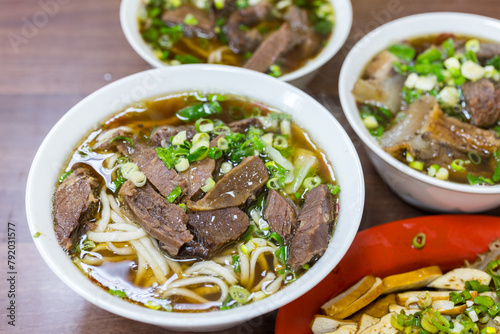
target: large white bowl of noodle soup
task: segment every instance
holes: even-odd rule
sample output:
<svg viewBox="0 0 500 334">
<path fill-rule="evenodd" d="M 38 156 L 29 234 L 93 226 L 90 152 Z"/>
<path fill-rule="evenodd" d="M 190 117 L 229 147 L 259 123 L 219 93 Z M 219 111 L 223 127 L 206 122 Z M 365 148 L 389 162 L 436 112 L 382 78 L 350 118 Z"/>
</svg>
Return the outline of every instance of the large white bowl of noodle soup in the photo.
<svg viewBox="0 0 500 334">
<path fill-rule="evenodd" d="M 500 186 L 475 186 L 450 182 L 437 179 L 417 171 L 398 161 L 383 149 L 366 128 L 363 124 L 354 97 L 351 92 L 366 65 L 375 55 L 397 42 L 414 37 L 418 37 L 432 34 L 447 33 L 480 38 L 493 41 L 500 42 L 500 21 L 482 16 L 460 13 L 430 13 L 410 16 L 390 22 L 374 30 L 361 39 L 351 51 L 347 57 L 341 70 L 339 81 L 339 95 L 343 110 L 350 124 L 363 143 L 369 157 L 380 175 L 388 185 L 396 194 L 407 202 L 422 209 L 437 212 L 480 212 L 500 206 Z"/>
<path fill-rule="evenodd" d="M 335 24 L 331 35 L 326 45 L 318 55 L 310 60 L 303 66 L 293 72 L 283 75 L 279 79 L 292 84 L 300 88 L 304 88 L 313 78 L 316 74 L 321 66 L 327 63 L 338 52 L 345 42 L 351 29 L 352 23 L 352 6 L 350 0 L 329 0 L 333 7 L 335 12 Z M 170 66 L 157 58 L 152 49 L 144 40 L 139 32 L 138 13 L 139 9 L 146 0 L 122 0 L 120 11 L 120 20 L 122 29 L 127 40 L 134 50 L 147 62 L 152 66 L 158 68 Z"/>
<path fill-rule="evenodd" d="M 231 327 L 281 307 L 308 291 L 331 271 L 341 259 L 349 247 L 358 229 L 364 207 L 364 184 L 361 166 L 353 145 L 344 130 L 327 110 L 304 92 L 288 84 L 263 74 L 234 67 L 211 65 L 186 65 L 142 72 L 117 81 L 88 96 L 65 114 L 53 128 L 42 143 L 33 161 L 28 180 L 26 194 L 26 211 L 31 234 L 41 233 L 34 241 L 42 257 L 57 276 L 76 292 L 95 305 L 123 317 L 175 330 L 210 331 Z M 54 232 L 52 210 L 52 197 L 57 179 L 71 152 L 79 142 L 94 126 L 135 101 L 166 94 L 193 90 L 227 93 L 248 97 L 266 104 L 291 115 L 294 121 L 311 135 L 313 140 L 327 155 L 340 186 L 340 211 L 335 231 L 326 251 L 316 264 L 288 288 L 260 301 L 229 310 L 204 313 L 172 313 L 154 310 L 133 304 L 111 295 L 103 289 L 93 284 L 72 262 L 70 258 L 59 245 Z"/>
</svg>

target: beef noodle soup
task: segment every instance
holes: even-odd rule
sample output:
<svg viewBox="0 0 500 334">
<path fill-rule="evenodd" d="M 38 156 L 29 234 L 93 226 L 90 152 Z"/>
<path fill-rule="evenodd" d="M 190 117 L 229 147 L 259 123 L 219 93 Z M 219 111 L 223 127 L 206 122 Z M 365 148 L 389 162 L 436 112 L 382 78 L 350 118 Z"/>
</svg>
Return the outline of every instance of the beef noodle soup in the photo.
<svg viewBox="0 0 500 334">
<path fill-rule="evenodd" d="M 334 14 L 331 4 L 326 0 L 282 0 L 278 1 L 218 0 L 211 1 L 151 0 L 140 10 L 139 17 L 140 32 L 143 38 L 153 49 L 156 56 L 165 63 L 170 65 L 196 63 L 209 63 L 239 66 L 277 76 L 291 72 L 301 67 L 308 61 L 319 53 L 330 36 L 333 28 Z"/>
<path fill-rule="evenodd" d="M 364 124 L 385 150 L 397 159 L 415 169 L 438 179 L 474 185 L 492 185 L 500 183 L 500 44 L 479 40 L 475 38 L 443 34 L 406 40 L 395 44 L 378 54 L 367 66 L 362 76 L 356 83 L 353 90 Z"/>
<path fill-rule="evenodd" d="M 197 312 L 228 309 L 266 298 L 292 283 L 312 266 L 326 249 L 334 229 L 338 210 L 339 189 L 331 167 L 324 153 L 312 142 L 308 134 L 293 122 L 289 116 L 272 109 L 261 103 L 236 96 L 187 92 L 158 98 L 129 107 L 106 121 L 87 136 L 75 150 L 57 185 L 54 197 L 54 227 L 59 243 L 81 270 L 94 282 L 114 295 L 140 305 L 164 311 Z"/>
</svg>

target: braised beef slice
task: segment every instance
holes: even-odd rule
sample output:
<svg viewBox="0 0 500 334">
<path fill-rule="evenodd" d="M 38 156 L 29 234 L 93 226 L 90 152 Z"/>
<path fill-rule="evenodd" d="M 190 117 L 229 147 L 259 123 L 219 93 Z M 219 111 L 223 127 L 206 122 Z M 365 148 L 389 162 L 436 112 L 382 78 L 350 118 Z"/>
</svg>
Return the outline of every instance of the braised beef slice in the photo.
<svg viewBox="0 0 500 334">
<path fill-rule="evenodd" d="M 256 49 L 262 41 L 263 38 L 256 28 L 249 29 L 245 31 L 240 28 L 240 26 L 251 26 L 267 19 L 271 14 L 272 6 L 266 1 L 260 1 L 257 5 L 248 7 L 235 11 L 230 15 L 226 24 L 223 29 L 231 48 L 236 52 L 252 51 Z"/>
<path fill-rule="evenodd" d="M 288 23 L 284 22 L 280 28 L 272 33 L 263 41 L 244 66 L 245 68 L 261 72 L 267 72 L 270 66 L 274 64 L 279 57 L 287 51 L 294 42 L 294 35 Z"/>
<path fill-rule="evenodd" d="M 307 263 L 315 256 L 323 254 L 328 245 L 330 223 L 334 218 L 334 205 L 331 193 L 326 185 L 320 185 L 306 193 L 304 205 L 299 215 L 298 219 L 300 224 L 292 240 L 290 247 L 290 255 L 288 263 L 293 270 L 297 270 L 302 266 Z"/>
<path fill-rule="evenodd" d="M 212 38 L 214 35 L 215 21 L 213 17 L 206 11 L 200 9 L 194 6 L 188 4 L 184 4 L 179 7 L 173 10 L 168 10 L 164 12 L 162 16 L 162 20 L 168 25 L 173 25 L 182 24 L 184 27 L 184 32 L 189 36 L 198 35 L 205 38 Z M 185 19 L 188 14 L 192 14 L 198 23 L 194 25 L 185 24 Z"/>
<path fill-rule="evenodd" d="M 92 228 L 94 224 L 89 222 L 90 217 L 97 207 L 99 201 L 97 197 L 100 187 L 99 179 L 95 178 L 89 169 L 85 167 L 78 167 L 60 184 L 56 191 L 54 200 L 55 202 L 55 231 L 59 244 L 66 250 L 70 250 L 76 239 L 79 233 L 83 229 Z"/>
<path fill-rule="evenodd" d="M 117 149 L 123 154 L 127 156 L 130 160 L 136 164 L 155 188 L 166 198 L 178 185 L 182 191 L 182 195 L 186 194 L 187 185 L 183 178 L 176 172 L 174 168 L 168 169 L 162 160 L 158 156 L 154 147 L 138 141 L 139 140 L 134 139 L 134 144 L 133 148 L 126 142 L 117 143 Z M 181 196 L 176 199 L 180 201 Z"/>
<path fill-rule="evenodd" d="M 500 56 L 500 44 L 496 43 L 486 43 L 482 42 L 481 44 L 480 42 L 480 49 L 476 54 L 478 60 L 482 61 L 486 61 L 496 56 Z"/>
<path fill-rule="evenodd" d="M 269 224 L 271 230 L 277 233 L 287 242 L 289 241 L 292 236 L 297 224 L 297 220 L 298 210 L 294 203 L 288 199 L 283 197 L 276 190 L 270 189 L 267 199 L 267 203 L 264 212 L 264 218 Z"/>
<path fill-rule="evenodd" d="M 186 131 L 186 139 L 191 141 L 196 133 L 195 127 L 191 125 L 183 126 L 179 126 L 165 125 L 159 127 L 151 134 L 151 138 L 154 143 L 158 146 L 166 147 L 167 145 L 171 144 L 171 137 L 173 137 L 182 131 Z"/>
<path fill-rule="evenodd" d="M 466 100 L 474 124 L 481 127 L 488 127 L 496 123 L 500 116 L 500 109 L 497 105 L 494 86 L 492 82 L 485 78 L 475 82 L 469 81 L 463 84 L 462 87 L 463 93 Z"/>
<path fill-rule="evenodd" d="M 258 118 L 252 117 L 253 118 L 248 118 L 233 122 L 228 124 L 228 125 L 232 132 L 244 133 L 248 131 L 248 129 L 252 126 L 256 128 L 262 128 L 262 124 Z"/>
<path fill-rule="evenodd" d="M 120 195 L 124 197 L 125 202 L 133 213 L 132 219 L 136 222 L 153 237 L 163 243 L 164 248 L 170 255 L 174 256 L 178 254 L 180 248 L 186 243 L 193 239 L 193 237 L 186 227 L 188 216 L 178 205 L 171 204 L 158 194 L 150 184 L 146 183 L 143 187 L 137 188 L 131 181 L 127 181 L 122 186 L 120 190 Z"/>
<path fill-rule="evenodd" d="M 215 160 L 210 158 L 205 158 L 205 159 L 191 163 L 189 168 L 184 172 L 180 173 L 180 175 L 185 181 L 187 185 L 187 191 L 185 199 L 190 199 L 194 197 L 206 183 L 207 180 L 212 177 L 215 167 Z"/>
<path fill-rule="evenodd" d="M 307 11 L 296 6 L 290 6 L 283 18 L 287 21 L 282 24 L 280 28 L 269 35 L 260 45 L 244 66 L 246 68 L 262 72 L 267 72 L 270 66 L 274 64 L 280 57 L 301 44 L 301 53 L 306 56 L 311 56 L 317 51 L 320 46 L 320 40 L 311 27 L 311 23 L 308 17 Z"/>
<path fill-rule="evenodd" d="M 241 163 L 232 169 L 229 173 L 225 174 L 207 194 L 200 200 L 196 202 L 188 201 L 187 204 L 188 208 L 193 211 L 205 211 L 238 206 L 244 204 L 248 198 L 260 189 L 267 181 L 269 177 L 267 169 L 259 157 L 251 156 L 243 159 Z"/>
<path fill-rule="evenodd" d="M 187 256 L 194 256 L 202 258 L 209 258 L 238 239 L 248 228 L 250 224 L 248 217 L 241 209 L 234 208 L 218 209 L 220 210 L 198 212 L 189 215 L 188 227 L 192 232 L 195 237 L 193 241 L 187 243 L 180 251 L 180 255 Z"/>
</svg>

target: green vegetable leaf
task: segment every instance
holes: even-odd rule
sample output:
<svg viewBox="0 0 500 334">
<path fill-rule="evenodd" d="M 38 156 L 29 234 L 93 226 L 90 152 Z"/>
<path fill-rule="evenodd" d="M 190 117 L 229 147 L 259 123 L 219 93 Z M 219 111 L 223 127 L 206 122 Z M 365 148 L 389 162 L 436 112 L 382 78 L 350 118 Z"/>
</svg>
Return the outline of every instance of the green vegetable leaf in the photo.
<svg viewBox="0 0 500 334">
<path fill-rule="evenodd" d="M 471 174 L 467 174 L 467 179 L 471 185 L 487 185 L 485 184 L 493 185 L 494 183 L 491 179 L 480 176 L 476 176 Z"/>
<path fill-rule="evenodd" d="M 59 179 L 59 183 L 61 183 L 72 173 L 71 169 L 70 171 L 68 171 L 62 174 L 60 178 Z"/>
<path fill-rule="evenodd" d="M 117 296 L 121 298 L 126 298 L 127 296 L 125 292 L 121 290 L 113 290 L 111 289 L 107 292 L 110 292 L 108 293 L 114 296 Z"/>
<path fill-rule="evenodd" d="M 171 203 L 173 203 L 176 199 L 178 197 L 182 194 L 182 189 L 179 187 L 181 186 L 176 186 L 166 198 L 167 201 Z"/>
<path fill-rule="evenodd" d="M 218 101 L 210 101 L 212 102 L 201 103 L 195 104 L 184 108 L 178 111 L 176 114 L 178 118 L 184 121 L 189 122 L 205 117 L 216 114 L 220 114 L 222 112 L 222 108 Z"/>
<path fill-rule="evenodd" d="M 184 55 L 177 54 L 174 58 L 183 64 L 192 64 L 203 63 L 203 60 L 200 59 L 194 56 L 188 54 Z"/>
<path fill-rule="evenodd" d="M 387 50 L 390 52 L 400 59 L 404 61 L 409 62 L 413 59 L 416 53 L 415 49 L 412 47 L 405 44 L 394 44 Z"/>
</svg>

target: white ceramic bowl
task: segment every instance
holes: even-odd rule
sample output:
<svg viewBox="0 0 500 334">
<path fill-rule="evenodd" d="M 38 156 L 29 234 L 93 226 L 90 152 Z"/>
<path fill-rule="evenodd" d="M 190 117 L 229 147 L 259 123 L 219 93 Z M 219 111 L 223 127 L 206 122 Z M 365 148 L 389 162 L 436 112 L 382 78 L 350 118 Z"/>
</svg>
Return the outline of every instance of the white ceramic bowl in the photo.
<svg viewBox="0 0 500 334">
<path fill-rule="evenodd" d="M 358 229 L 364 205 L 364 184 L 361 166 L 353 144 L 341 126 L 327 110 L 312 98 L 297 88 L 266 75 L 252 71 L 234 67 L 209 65 L 185 65 L 142 72 L 117 81 L 90 95 L 67 112 L 53 128 L 42 143 L 33 161 L 28 180 L 26 194 L 26 211 L 31 234 L 42 233 L 34 241 L 43 258 L 56 275 L 71 288 L 90 302 L 108 311 L 124 317 L 176 330 L 210 331 L 231 327 L 285 305 L 309 290 L 329 273 L 341 259 L 349 247 Z M 112 296 L 88 280 L 71 261 L 58 244 L 53 228 L 52 205 L 52 195 L 59 175 L 68 157 L 84 136 L 99 123 L 133 102 L 161 95 L 186 91 L 198 91 L 230 93 L 257 100 L 291 115 L 298 124 L 308 131 L 314 141 L 327 155 L 332 165 L 340 187 L 340 213 L 335 233 L 326 252 L 316 264 L 296 282 L 289 287 L 263 300 L 238 308 L 225 311 L 196 314 L 172 313 L 157 311 L 135 305 Z"/>
<path fill-rule="evenodd" d="M 352 23 L 352 8 L 350 0 L 329 0 L 333 5 L 335 12 L 335 25 L 334 30 L 326 46 L 319 55 L 310 61 L 304 66 L 293 72 L 282 76 L 279 79 L 290 83 L 300 88 L 305 87 L 309 81 L 313 78 L 319 68 L 332 58 L 342 46 L 348 37 Z M 159 68 L 169 66 L 157 58 L 153 53 L 152 49 L 143 39 L 139 32 L 137 15 L 139 7 L 146 1 L 142 0 L 122 0 L 120 11 L 120 18 L 122 29 L 129 43 L 136 52 L 146 61 L 152 66 Z"/>
<path fill-rule="evenodd" d="M 375 55 L 396 42 L 412 37 L 445 32 L 478 37 L 500 42 L 500 21 L 481 16 L 459 13 L 430 13 L 406 17 L 388 23 L 374 30 L 361 39 L 351 51 L 345 61 L 341 70 L 339 81 L 339 92 L 341 104 L 345 114 L 350 124 L 362 141 L 370 159 L 381 176 L 393 191 L 408 203 L 426 210 L 441 212 L 477 212 L 487 210 L 500 205 L 500 186 L 474 186 L 443 181 L 421 173 L 400 162 L 384 151 L 363 125 L 355 100 L 351 92 L 355 83 L 360 76 L 366 65 Z"/>
</svg>

